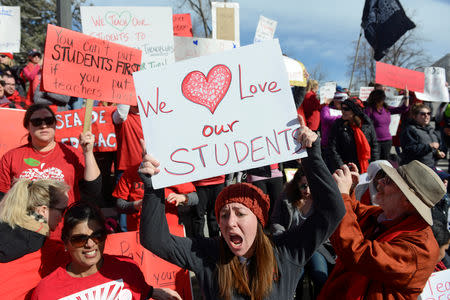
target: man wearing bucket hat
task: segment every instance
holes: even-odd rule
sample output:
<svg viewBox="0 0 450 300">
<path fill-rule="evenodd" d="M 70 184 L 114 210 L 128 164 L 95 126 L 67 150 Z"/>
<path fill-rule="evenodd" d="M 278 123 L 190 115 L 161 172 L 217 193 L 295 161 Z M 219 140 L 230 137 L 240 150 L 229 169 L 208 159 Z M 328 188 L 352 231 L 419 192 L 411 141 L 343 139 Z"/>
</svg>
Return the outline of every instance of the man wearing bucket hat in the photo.
<svg viewBox="0 0 450 300">
<path fill-rule="evenodd" d="M 431 208 L 442 198 L 446 189 L 440 178 L 432 169 L 417 161 L 413 161 L 396 169 L 382 164 L 381 168 L 386 174 L 385 178 L 378 180 L 376 200 L 379 207 L 362 204 L 349 195 L 350 190 L 357 173 L 356 165 L 352 164 L 336 171 L 334 177 L 342 194 L 347 212 L 337 229 L 330 239 L 338 256 L 336 265 L 318 299 L 417 299 L 433 270 L 439 254 L 439 248 L 431 230 L 432 221 Z"/>
</svg>

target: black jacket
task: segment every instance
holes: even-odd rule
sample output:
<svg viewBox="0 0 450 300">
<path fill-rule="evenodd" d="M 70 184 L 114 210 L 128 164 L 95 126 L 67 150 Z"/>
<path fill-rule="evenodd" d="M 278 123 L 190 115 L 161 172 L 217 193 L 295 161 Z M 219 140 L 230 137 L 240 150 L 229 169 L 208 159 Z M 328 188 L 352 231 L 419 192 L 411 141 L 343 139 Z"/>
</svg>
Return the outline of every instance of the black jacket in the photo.
<svg viewBox="0 0 450 300">
<path fill-rule="evenodd" d="M 417 160 L 432 168 L 435 167 L 437 159 L 437 151 L 429 145 L 431 143 L 436 142 L 440 144 L 439 134 L 430 125 L 424 126 L 418 125 L 414 120 L 410 120 L 403 128 L 400 135 L 400 141 L 402 149 L 402 164 L 407 164 L 413 160 Z"/>
<path fill-rule="evenodd" d="M 345 214 L 345 209 L 341 195 L 338 188 L 321 157 L 319 141 L 316 141 L 312 148 L 307 149 L 309 157 L 302 159 L 314 201 L 314 212 L 305 222 L 302 226 L 293 230 L 274 241 L 274 251 L 280 275 L 278 280 L 273 283 L 272 292 L 264 299 L 291 299 L 300 278 L 301 270 L 314 252 L 334 231 Z M 140 225 L 140 240 L 142 245 L 161 258 L 186 269 L 192 270 L 196 275 L 206 299 L 219 299 L 218 289 L 217 266 L 219 258 L 219 238 L 185 238 L 174 236 L 170 234 L 164 212 L 165 207 L 163 190 L 152 190 L 150 176 L 141 176 L 145 186 L 145 192 Z M 234 291 L 231 300 L 243 300 L 249 298 Z"/>
<path fill-rule="evenodd" d="M 359 170 L 361 170 L 358 158 L 357 153 L 353 130 L 349 124 L 341 118 L 335 121 L 332 126 L 331 129 L 327 147 L 330 169 L 333 172 L 344 164 L 351 162 L 355 163 L 358 167 Z M 371 121 L 365 114 L 364 116 L 361 129 L 366 137 L 371 149 L 371 157 L 369 161 L 371 162 L 379 159 L 379 148 L 375 130 Z"/>
</svg>

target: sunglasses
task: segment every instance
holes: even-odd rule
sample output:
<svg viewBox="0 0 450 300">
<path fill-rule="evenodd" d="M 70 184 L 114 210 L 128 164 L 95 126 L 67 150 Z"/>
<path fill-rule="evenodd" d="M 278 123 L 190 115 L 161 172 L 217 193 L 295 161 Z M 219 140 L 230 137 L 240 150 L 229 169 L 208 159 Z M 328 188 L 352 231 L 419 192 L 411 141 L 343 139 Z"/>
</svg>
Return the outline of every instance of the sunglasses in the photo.
<svg viewBox="0 0 450 300">
<path fill-rule="evenodd" d="M 0 55 L 1 58 L 6 58 L 8 56 L 4 55 Z"/>
<path fill-rule="evenodd" d="M 94 243 L 98 244 L 103 242 L 105 241 L 107 236 L 107 232 L 105 230 L 101 230 L 99 231 L 94 232 L 90 235 L 79 234 L 75 235 L 74 235 L 69 239 L 70 243 L 73 247 L 78 248 L 84 247 L 87 243 L 90 238 Z"/>
<path fill-rule="evenodd" d="M 341 106 L 341 109 L 344 111 L 351 111 L 351 109 L 349 107 L 345 106 Z"/>
<path fill-rule="evenodd" d="M 419 115 L 423 116 L 427 116 L 425 115 L 430 116 L 431 114 L 431 112 L 419 112 Z"/>
<path fill-rule="evenodd" d="M 36 118 L 30 119 L 30 123 L 35 127 L 41 126 L 43 122 L 44 123 L 48 126 L 55 124 L 56 120 L 55 117 L 51 116 L 53 117 L 40 118 Z"/>
</svg>

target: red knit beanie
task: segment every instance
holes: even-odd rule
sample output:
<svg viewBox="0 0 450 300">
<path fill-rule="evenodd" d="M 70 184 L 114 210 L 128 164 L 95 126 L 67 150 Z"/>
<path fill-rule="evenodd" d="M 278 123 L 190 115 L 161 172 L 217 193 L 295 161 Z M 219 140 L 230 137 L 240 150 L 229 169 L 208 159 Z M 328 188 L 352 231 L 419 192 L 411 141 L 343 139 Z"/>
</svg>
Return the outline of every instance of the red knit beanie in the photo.
<svg viewBox="0 0 450 300">
<path fill-rule="evenodd" d="M 224 188 L 218 196 L 215 203 L 215 212 L 218 222 L 220 222 L 220 211 L 222 207 L 226 204 L 233 203 L 240 203 L 244 205 L 250 209 L 255 215 L 264 228 L 266 224 L 268 219 L 268 213 L 270 205 L 270 201 L 269 196 L 263 193 L 261 189 L 251 184 L 245 183 L 237 183 Z"/>
</svg>

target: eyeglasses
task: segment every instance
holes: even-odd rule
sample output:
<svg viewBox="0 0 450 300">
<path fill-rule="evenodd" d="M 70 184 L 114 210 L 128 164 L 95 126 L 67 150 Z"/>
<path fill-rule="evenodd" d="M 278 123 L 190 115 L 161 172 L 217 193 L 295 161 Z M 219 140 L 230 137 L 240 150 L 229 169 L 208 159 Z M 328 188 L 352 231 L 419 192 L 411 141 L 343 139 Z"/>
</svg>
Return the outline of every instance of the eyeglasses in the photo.
<svg viewBox="0 0 450 300">
<path fill-rule="evenodd" d="M 6 58 L 8 56 L 4 55 L 0 55 L 0 58 Z"/>
<path fill-rule="evenodd" d="M 419 112 L 419 115 L 423 116 L 427 116 L 425 115 L 430 116 L 431 114 L 431 112 Z"/>
<path fill-rule="evenodd" d="M 306 190 L 309 186 L 309 185 L 305 183 L 305 184 L 300 185 L 299 188 L 301 190 Z"/>
<path fill-rule="evenodd" d="M 51 116 L 53 117 L 40 118 L 36 118 L 30 119 L 30 123 L 35 127 L 41 126 L 43 122 L 44 123 L 48 126 L 53 125 L 56 121 L 55 117 Z"/>
<path fill-rule="evenodd" d="M 76 248 L 80 248 L 85 246 L 89 240 L 90 238 L 94 243 L 98 244 L 101 243 L 105 241 L 107 236 L 107 232 L 104 230 L 101 230 L 94 232 L 90 235 L 79 234 L 71 236 L 69 240 L 69 241 L 72 246 Z"/>
<path fill-rule="evenodd" d="M 344 111 L 351 111 L 351 109 L 349 107 L 345 106 L 341 106 L 341 109 Z"/>
</svg>

